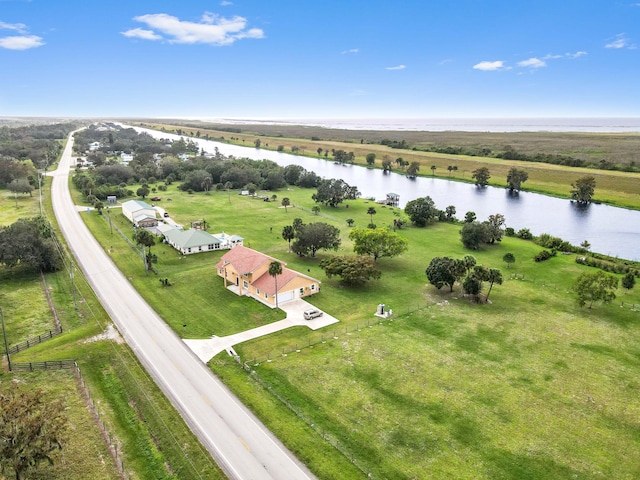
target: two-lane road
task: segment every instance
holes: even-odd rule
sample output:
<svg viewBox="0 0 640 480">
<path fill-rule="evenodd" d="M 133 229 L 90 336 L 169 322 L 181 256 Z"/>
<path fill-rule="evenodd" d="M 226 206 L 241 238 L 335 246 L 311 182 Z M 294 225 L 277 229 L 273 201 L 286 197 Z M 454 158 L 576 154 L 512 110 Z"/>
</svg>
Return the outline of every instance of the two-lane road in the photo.
<svg viewBox="0 0 640 480">
<path fill-rule="evenodd" d="M 87 229 L 73 204 L 68 187 L 68 178 L 71 161 L 72 141 L 68 141 L 59 166 L 53 175 L 52 200 L 55 214 L 61 229 L 80 267 L 109 315 L 144 366 L 180 413 L 192 430 L 230 478 L 248 480 L 276 479 L 281 480 L 299 480 L 315 478 L 210 371 L 142 298 L 121 273 Z"/>
</svg>

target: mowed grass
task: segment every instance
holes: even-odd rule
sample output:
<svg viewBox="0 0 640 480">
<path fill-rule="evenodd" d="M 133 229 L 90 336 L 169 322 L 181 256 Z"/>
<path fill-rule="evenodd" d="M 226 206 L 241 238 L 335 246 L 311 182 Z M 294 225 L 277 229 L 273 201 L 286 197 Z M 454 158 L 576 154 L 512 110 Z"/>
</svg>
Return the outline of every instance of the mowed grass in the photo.
<svg viewBox="0 0 640 480">
<path fill-rule="evenodd" d="M 324 253 L 313 259 L 294 256 L 280 237 L 281 228 L 298 216 L 306 222 L 324 221 L 340 227 L 344 241 L 338 253 L 351 253 L 346 218 L 353 218 L 360 227 L 370 222 L 366 210 L 371 204 L 363 200 L 349 202 L 349 208 L 322 208 L 318 216 L 311 214 L 311 191 L 295 189 L 278 192 L 277 202 L 265 202 L 224 192 L 189 195 L 170 190 L 171 202 L 161 203 L 182 224 L 204 217 L 211 226 L 209 232 L 237 233 L 245 237 L 245 244 L 287 262 L 289 266 L 322 280 L 321 293 L 308 300 L 341 320 L 339 324 L 315 333 L 300 327 L 235 346 L 244 361 L 256 360 L 259 384 L 223 353 L 209 365 L 320 478 L 404 478 L 534 479 L 547 478 L 637 478 L 640 473 L 640 402 L 637 397 L 640 374 L 640 292 L 620 290 L 613 305 L 596 305 L 592 310 L 576 307 L 570 287 L 580 273 L 593 270 L 576 264 L 573 255 L 559 255 L 541 264 L 532 258 L 541 248 L 530 242 L 512 238 L 474 253 L 461 248 L 459 225 L 437 224 L 424 229 L 406 228 L 399 232 L 409 240 L 409 251 L 399 258 L 378 260 L 384 276 L 363 288 L 351 289 L 324 275 L 318 264 Z M 183 259 L 165 244 L 154 248 L 159 274 L 145 277 L 141 261 L 126 247 L 111 256 L 180 335 L 197 337 L 201 330 L 213 334 L 238 332 L 257 323 L 245 321 L 252 307 L 260 322 L 272 321 L 273 310 L 244 298 L 218 296 L 225 288 L 213 269 L 220 253 L 194 254 Z M 481 265 L 502 269 L 505 284 L 493 286 L 490 305 L 474 305 L 455 286 L 454 294 L 429 286 L 424 271 L 433 256 L 459 256 L 474 254 Z M 104 243 L 109 224 L 94 214 L 84 217 L 103 244 L 115 249 L 117 241 Z M 391 225 L 397 210 L 378 206 L 374 221 L 379 227 Z M 374 313 L 379 302 L 393 308 L 394 320 L 379 322 Z M 506 251 L 514 254 L 517 262 L 508 270 L 501 259 Z M 158 276 L 179 279 L 173 287 L 161 288 Z M 285 211 L 279 204 L 284 195 L 296 206 Z M 324 439 L 338 440 L 340 453 Z M 191 288 L 177 290 L 178 283 L 188 282 Z"/>
<path fill-rule="evenodd" d="M 49 308 L 39 277 L 33 274 L 19 271 L 13 272 L 3 268 L 0 272 L 0 304 L 4 313 L 7 336 L 10 345 L 19 343 L 34 335 L 41 334 L 55 329 L 53 315 Z"/>
<path fill-rule="evenodd" d="M 22 194 L 15 195 L 8 190 L 0 190 L 0 226 L 8 226 L 15 222 L 20 218 L 27 218 L 39 215 L 39 202 L 38 189 L 33 191 L 33 196 Z"/>
<path fill-rule="evenodd" d="M 453 295 L 412 279 L 409 272 L 422 271 L 429 261 L 415 256 L 406 274 L 394 275 L 394 289 L 375 283 L 368 291 L 334 296 L 334 290 L 325 283 L 321 298 L 336 309 L 328 311 L 344 321 L 338 326 L 329 328 L 323 342 L 297 352 L 308 334 L 299 331 L 297 339 L 290 333 L 259 339 L 236 348 L 244 360 L 263 360 L 255 369 L 264 382 L 323 431 L 329 432 L 377 478 L 536 478 L 636 478 L 640 472 L 636 459 L 640 451 L 640 404 L 636 394 L 640 369 L 640 312 L 630 310 L 628 303 L 640 303 L 638 292 L 620 292 L 616 303 L 590 310 L 577 308 L 567 288 L 582 269 L 569 257 L 555 257 L 546 264 L 534 264 L 531 256 L 539 249 L 528 242 L 506 238 L 504 244 L 476 254 L 481 264 L 501 268 L 506 282 L 493 288 L 490 305 L 473 305 L 460 295 L 458 285 Z M 446 247 L 456 241 L 455 226 L 435 226 L 431 254 L 456 253 Z M 212 361 L 213 368 L 235 386 L 247 382 L 244 372 L 232 370 L 228 361 L 221 365 Z M 399 313 L 393 322 L 377 323 L 372 315 L 379 298 Z M 424 308 L 405 314 L 402 296 L 409 289 Z M 512 251 L 519 261 L 508 271 L 499 260 L 504 251 Z M 352 318 L 365 302 L 369 316 Z M 509 278 L 511 272 L 524 275 L 524 280 Z M 415 232 L 431 238 L 432 229 Z M 383 276 L 392 274 L 383 267 Z M 266 407 L 262 415 L 271 415 Z"/>
<path fill-rule="evenodd" d="M 16 385 L 28 390 L 41 389 L 47 399 L 64 398 L 65 408 L 64 414 L 68 419 L 68 427 L 66 431 L 62 450 L 53 455 L 54 465 L 50 467 L 45 464 L 41 465 L 39 470 L 28 478 L 45 478 L 53 480 L 72 479 L 88 479 L 95 480 L 120 478 L 114 462 L 103 438 L 95 423 L 82 395 L 73 372 L 69 370 L 62 371 L 17 373 L 10 375 L 0 375 L 0 390 L 11 389 Z"/>
</svg>

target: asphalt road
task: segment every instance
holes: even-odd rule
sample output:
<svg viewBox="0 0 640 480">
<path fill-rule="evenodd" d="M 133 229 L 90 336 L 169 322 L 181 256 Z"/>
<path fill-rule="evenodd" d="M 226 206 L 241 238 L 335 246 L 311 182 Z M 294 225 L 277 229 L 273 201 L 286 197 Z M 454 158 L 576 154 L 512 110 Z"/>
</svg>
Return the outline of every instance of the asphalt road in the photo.
<svg viewBox="0 0 640 480">
<path fill-rule="evenodd" d="M 122 274 L 87 229 L 73 204 L 68 187 L 68 179 L 73 143 L 69 141 L 62 156 L 58 169 L 52 175 L 52 200 L 55 214 L 62 232 L 79 265 L 110 317 L 141 362 L 229 478 L 241 480 L 260 480 L 264 479 L 291 480 L 316 478 L 281 443 L 213 374 L 142 298 Z"/>
</svg>

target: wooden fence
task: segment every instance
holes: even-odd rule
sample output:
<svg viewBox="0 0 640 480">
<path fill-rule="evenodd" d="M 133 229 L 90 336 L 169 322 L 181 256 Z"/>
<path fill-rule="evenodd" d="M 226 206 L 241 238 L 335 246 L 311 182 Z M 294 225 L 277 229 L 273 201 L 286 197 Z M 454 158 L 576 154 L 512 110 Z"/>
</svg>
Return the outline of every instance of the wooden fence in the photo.
<svg viewBox="0 0 640 480">
<path fill-rule="evenodd" d="M 27 349 L 42 342 L 62 333 L 62 327 L 57 327 L 56 329 L 52 330 L 34 337 L 32 337 L 24 341 L 10 347 L 9 348 L 8 353 L 11 355 Z"/>
<path fill-rule="evenodd" d="M 11 371 L 24 371 L 47 370 L 76 369 L 77 367 L 75 360 L 59 360 L 39 362 L 33 362 L 19 363 L 11 362 Z"/>
</svg>

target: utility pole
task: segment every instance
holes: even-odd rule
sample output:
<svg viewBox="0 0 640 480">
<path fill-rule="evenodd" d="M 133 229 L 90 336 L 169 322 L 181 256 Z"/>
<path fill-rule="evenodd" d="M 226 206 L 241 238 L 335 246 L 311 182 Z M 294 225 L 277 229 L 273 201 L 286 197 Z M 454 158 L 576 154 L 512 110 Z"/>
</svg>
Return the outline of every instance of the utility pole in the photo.
<svg viewBox="0 0 640 480">
<path fill-rule="evenodd" d="M 3 311 L 1 307 L 0 308 L 0 316 L 2 324 L 2 329 L 5 347 L 6 354 L 8 363 L 8 367 L 10 372 L 12 371 L 12 367 L 10 357 L 8 343 L 5 326 Z"/>
<path fill-rule="evenodd" d="M 74 273 L 74 266 L 73 261 L 70 266 L 70 275 L 72 286 L 72 294 L 73 298 L 74 308 L 77 312 L 76 290 L 75 288 Z"/>
<path fill-rule="evenodd" d="M 110 209 L 108 205 L 106 207 L 109 220 L 110 230 L 111 236 L 113 233 L 112 225 L 111 221 L 110 214 Z"/>
<path fill-rule="evenodd" d="M 42 192 L 42 179 L 43 173 L 39 171 L 38 173 L 39 191 L 39 201 L 40 211 L 40 215 L 43 216 L 43 211 Z"/>
</svg>

